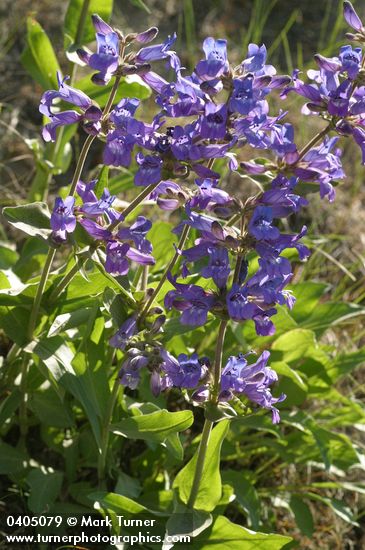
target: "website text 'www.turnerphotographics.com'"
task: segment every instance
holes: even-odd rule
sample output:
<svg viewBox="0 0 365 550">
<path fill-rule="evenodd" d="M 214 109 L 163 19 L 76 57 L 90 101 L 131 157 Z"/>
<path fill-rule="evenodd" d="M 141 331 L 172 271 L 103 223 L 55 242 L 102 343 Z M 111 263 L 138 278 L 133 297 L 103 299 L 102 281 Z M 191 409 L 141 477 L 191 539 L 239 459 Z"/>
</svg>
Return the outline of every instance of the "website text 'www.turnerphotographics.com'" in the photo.
<svg viewBox="0 0 365 550">
<path fill-rule="evenodd" d="M 3 532 L 4 536 L 2 544 L 9 548 L 13 545 L 38 545 L 42 544 L 55 545 L 70 545 L 75 546 L 88 544 L 105 545 L 125 545 L 132 547 L 142 548 L 146 545 L 177 544 L 187 544 L 191 542 L 191 537 L 187 535 L 163 535 L 156 519 L 147 518 L 139 519 L 130 519 L 120 515 L 102 518 L 89 515 L 77 516 L 46 515 L 36 516 L 11 516 L 6 517 L 6 528 Z M 117 527 L 122 531 L 118 535 L 110 534 L 109 529 Z M 66 532 L 72 529 L 72 533 Z"/>
</svg>

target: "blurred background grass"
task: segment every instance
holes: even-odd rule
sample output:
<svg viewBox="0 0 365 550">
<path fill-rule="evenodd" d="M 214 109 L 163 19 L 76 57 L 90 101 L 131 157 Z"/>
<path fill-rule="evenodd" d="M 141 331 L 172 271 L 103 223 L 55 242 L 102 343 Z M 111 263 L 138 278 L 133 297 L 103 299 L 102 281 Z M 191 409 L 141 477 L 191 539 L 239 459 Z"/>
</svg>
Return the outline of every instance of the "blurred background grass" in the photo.
<svg viewBox="0 0 365 550">
<path fill-rule="evenodd" d="M 176 30 L 178 34 L 177 49 L 185 66 L 191 68 L 200 55 L 200 44 L 207 35 L 228 38 L 231 63 L 239 63 L 245 56 L 249 42 L 266 43 L 269 54 L 268 62 L 274 64 L 280 73 L 289 73 L 297 67 L 307 70 L 313 65 L 313 55 L 318 51 L 325 55 L 335 55 L 340 45 L 346 42 L 343 35 L 349 30 L 342 19 L 342 0 L 308 0 L 304 2 L 293 0 L 147 0 L 115 0 L 115 8 L 112 22 L 124 32 L 143 30 L 149 26 L 158 25 L 162 39 Z M 42 118 L 37 110 L 42 91 L 32 81 L 20 62 L 20 55 L 24 46 L 26 16 L 32 13 L 48 33 L 66 72 L 67 62 L 64 55 L 61 24 L 67 3 L 48 0 L 2 0 L 0 4 L 0 71 L 2 75 L 0 90 L 0 157 L 1 205 L 13 204 L 25 199 L 35 171 L 33 156 L 23 138 L 38 137 Z M 332 289 L 329 298 L 365 304 L 365 209 L 364 172 L 359 151 L 352 141 L 344 140 L 343 164 L 348 177 L 337 189 L 337 199 L 331 206 L 316 195 L 310 195 L 310 205 L 297 224 L 306 223 L 310 229 L 308 239 L 313 252 L 309 261 L 296 271 L 296 280 L 315 280 L 327 283 Z M 353 350 L 365 343 L 365 326 L 350 320 L 347 324 L 328 332 L 326 338 L 340 350 Z M 318 122 L 315 117 L 304 119 L 300 114 L 301 100 L 293 95 L 285 106 L 290 104 L 290 121 L 295 126 L 298 144 L 303 144 L 317 130 Z M 307 548 L 356 548 L 341 533 L 342 525 L 338 526 L 331 532 L 331 517 L 323 517 L 322 539 L 308 544 Z M 341 390 L 348 395 L 364 396 L 364 371 L 360 369 L 341 382 Z M 0 240 L 13 239 L 9 227 L 0 225 Z M 365 17 L 365 2 L 356 0 L 354 4 L 361 16 Z M 67 176 L 58 176 L 52 187 L 68 184 Z M 277 519 L 283 523 L 281 531 L 290 530 L 287 515 Z M 247 180 L 237 180 L 243 193 L 249 192 Z M 97 156 L 91 160 L 90 169 L 101 160 Z M 276 107 L 285 107 L 278 99 Z"/>
</svg>

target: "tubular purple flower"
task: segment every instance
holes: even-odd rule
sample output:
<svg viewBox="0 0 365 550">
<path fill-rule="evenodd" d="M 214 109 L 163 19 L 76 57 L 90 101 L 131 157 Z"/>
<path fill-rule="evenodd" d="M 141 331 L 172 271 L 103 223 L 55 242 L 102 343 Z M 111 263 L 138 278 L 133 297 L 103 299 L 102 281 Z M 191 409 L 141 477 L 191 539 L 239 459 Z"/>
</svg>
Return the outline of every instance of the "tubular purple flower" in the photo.
<svg viewBox="0 0 365 550">
<path fill-rule="evenodd" d="M 137 321 L 135 315 L 126 320 L 121 326 L 115 334 L 110 338 L 109 342 L 112 347 L 124 350 L 127 344 L 131 337 L 135 335 L 137 331 Z"/>
<path fill-rule="evenodd" d="M 205 114 L 201 120 L 201 127 L 200 131 L 202 138 L 207 139 L 224 139 L 226 134 L 227 112 L 227 106 L 224 104 L 216 105 L 213 103 L 206 103 Z"/>
<path fill-rule="evenodd" d="M 52 229 L 56 236 L 62 240 L 65 240 L 67 233 L 71 233 L 75 230 L 76 224 L 76 218 L 74 214 L 74 210 L 75 198 L 71 196 L 67 196 L 64 201 L 58 196 L 55 201 L 55 205 L 53 211 L 51 215 L 50 224 Z"/>
<path fill-rule="evenodd" d="M 159 183 L 162 178 L 162 168 L 163 162 L 161 158 L 157 156 L 153 156 L 149 155 L 145 156 L 141 153 L 137 153 L 136 160 L 139 166 L 134 178 L 135 185 L 140 186 L 146 186 L 150 185 L 154 183 Z"/>
<path fill-rule="evenodd" d="M 177 36 L 175 32 L 173 35 L 168 36 L 164 43 L 146 47 L 141 49 L 136 55 L 135 60 L 138 63 L 142 63 L 160 60 L 164 59 L 170 56 L 175 53 L 170 50 L 171 46 L 175 43 Z"/>
<path fill-rule="evenodd" d="M 227 41 L 223 39 L 216 40 L 211 37 L 209 37 L 204 40 L 203 49 L 207 59 L 199 62 L 195 69 L 196 74 L 204 81 L 210 81 L 218 78 L 228 70 L 229 66 L 227 58 Z"/>
</svg>

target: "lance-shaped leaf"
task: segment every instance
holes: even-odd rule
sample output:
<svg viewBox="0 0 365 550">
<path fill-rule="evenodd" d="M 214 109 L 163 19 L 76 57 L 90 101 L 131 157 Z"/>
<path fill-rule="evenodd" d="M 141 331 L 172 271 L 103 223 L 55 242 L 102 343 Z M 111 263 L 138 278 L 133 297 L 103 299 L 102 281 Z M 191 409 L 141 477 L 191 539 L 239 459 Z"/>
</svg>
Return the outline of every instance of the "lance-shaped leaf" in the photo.
<svg viewBox="0 0 365 550">
<path fill-rule="evenodd" d="M 24 67 L 36 82 L 41 85 L 44 90 L 49 89 L 58 89 L 56 73 L 60 68 L 50 40 L 42 27 L 34 18 L 30 17 L 27 20 L 27 30 L 26 39 L 27 43 L 21 57 L 21 61 Z"/>
<path fill-rule="evenodd" d="M 41 201 L 14 207 L 5 207 L 3 210 L 3 215 L 9 223 L 18 229 L 29 235 L 39 237 L 43 239 L 47 239 L 51 233 L 50 224 L 50 213 L 47 205 Z"/>
<path fill-rule="evenodd" d="M 112 425 L 110 428 L 113 433 L 132 439 L 140 439 L 162 443 L 172 434 L 183 431 L 192 425 L 194 419 L 192 411 L 169 412 L 166 410 L 162 410 L 151 413 L 123 419 L 120 423 Z"/>
<path fill-rule="evenodd" d="M 193 540 L 189 546 L 193 550 L 221 550 L 225 549 L 234 550 L 280 550 L 293 540 L 292 538 L 275 534 L 270 534 L 251 531 L 239 525 L 233 523 L 227 518 L 223 516 L 218 516 L 211 527 Z"/>
<path fill-rule="evenodd" d="M 222 485 L 220 471 L 220 454 L 222 443 L 227 433 L 229 425 L 229 420 L 223 420 L 217 424 L 211 433 L 209 440 L 197 497 L 194 506 L 196 509 L 211 512 L 216 506 L 221 498 L 222 490 Z M 181 501 L 186 504 L 189 499 L 195 474 L 198 451 L 198 449 L 192 458 L 178 474 L 174 481 L 173 487 L 177 488 Z"/>
</svg>

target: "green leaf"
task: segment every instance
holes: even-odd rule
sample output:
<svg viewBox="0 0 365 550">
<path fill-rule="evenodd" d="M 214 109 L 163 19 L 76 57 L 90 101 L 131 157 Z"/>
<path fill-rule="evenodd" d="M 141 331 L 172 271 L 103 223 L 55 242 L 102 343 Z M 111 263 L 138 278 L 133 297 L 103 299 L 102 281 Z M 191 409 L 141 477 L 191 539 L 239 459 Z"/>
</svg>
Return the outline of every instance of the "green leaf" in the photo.
<svg viewBox="0 0 365 550">
<path fill-rule="evenodd" d="M 31 75 L 33 79 L 41 85 L 44 90 L 51 89 L 58 89 L 58 86 L 56 74 L 60 69 L 58 62 L 51 43 L 47 35 L 39 23 L 31 17 L 27 18 L 27 34 L 26 36 L 27 44 L 22 54 L 21 59 L 23 66 Z"/>
<path fill-rule="evenodd" d="M 220 471 L 220 452 L 223 441 L 228 431 L 229 425 L 229 420 L 223 420 L 217 424 L 211 433 L 207 448 L 205 460 L 198 493 L 194 507 L 197 509 L 209 512 L 214 510 L 220 499 L 222 494 L 222 487 Z M 172 486 L 178 490 L 181 501 L 186 505 L 190 496 L 195 472 L 198 453 L 198 448 L 193 457 L 177 475 Z"/>
<path fill-rule="evenodd" d="M 213 519 L 210 513 L 198 510 L 188 508 L 181 503 L 177 503 L 173 513 L 166 523 L 166 536 L 172 537 L 185 535 L 192 537 L 196 537 L 208 528 L 212 523 Z M 166 540 L 163 545 L 163 550 L 170 550 L 174 545 L 173 543 Z"/>
<path fill-rule="evenodd" d="M 0 326 L 11 340 L 21 347 L 25 345 L 28 341 L 27 333 L 27 329 L 29 321 L 29 312 L 27 309 L 20 307 L 16 307 L 0 306 Z"/>
<path fill-rule="evenodd" d="M 285 401 L 285 407 L 287 408 L 296 405 L 302 404 L 306 398 L 308 390 L 308 387 L 298 373 L 286 363 L 282 361 L 278 362 L 273 362 L 269 365 L 276 371 L 279 376 L 278 393 L 285 393 L 287 397 Z"/>
<path fill-rule="evenodd" d="M 286 544 L 290 543 L 293 539 L 289 537 L 273 534 L 269 534 L 252 531 L 233 523 L 227 518 L 223 516 L 218 516 L 211 527 L 192 541 L 189 546 L 193 550 L 279 550 L 285 547 Z"/>
<path fill-rule="evenodd" d="M 51 386 L 47 388 L 32 392 L 29 398 L 29 407 L 43 424 L 46 426 L 51 426 L 65 428 L 73 426 L 74 422 L 72 417 L 65 403 L 62 402 L 59 396 Z"/>
<path fill-rule="evenodd" d="M 19 254 L 15 251 L 15 246 L 9 243 L 5 242 L 0 242 L 0 268 L 5 270 L 11 268 L 17 262 L 19 258 Z"/>
<path fill-rule="evenodd" d="M 85 4 L 85 0 L 70 0 L 67 9 L 64 22 L 65 46 L 66 47 L 71 43 L 76 47 L 86 44 L 95 40 L 95 34 L 96 32 L 91 19 L 91 15 L 95 13 L 99 15 L 105 22 L 109 22 L 113 8 L 113 0 L 90 0 L 86 13 L 83 13 L 83 5 Z M 77 36 L 78 28 L 80 32 L 80 25 L 82 30 L 82 31 L 76 44 L 75 43 Z"/>
<path fill-rule="evenodd" d="M 109 185 L 109 189 L 111 194 L 118 195 L 118 194 L 129 190 L 134 188 L 134 176 L 133 172 L 125 168 L 120 168 L 120 172 L 115 176 L 110 179 L 108 183 Z"/>
<path fill-rule="evenodd" d="M 141 484 L 138 479 L 134 478 L 123 472 L 120 472 L 118 476 L 118 480 L 115 488 L 115 492 L 123 496 L 134 499 L 134 498 L 138 498 L 142 490 Z"/>
<path fill-rule="evenodd" d="M 109 188 L 108 182 L 109 180 L 109 171 L 110 167 L 108 166 L 103 166 L 99 174 L 98 180 L 94 189 L 94 191 L 97 197 L 100 198 L 105 188 Z"/>
<path fill-rule="evenodd" d="M 40 202 L 35 202 L 29 204 L 13 207 L 5 207 L 3 210 L 3 214 L 6 220 L 13 226 L 29 235 L 40 237 L 46 240 L 51 233 L 50 224 L 50 214 L 47 204 Z"/>
<path fill-rule="evenodd" d="M 101 415 L 100 408 L 100 404 L 96 396 L 96 388 L 88 371 L 80 366 L 79 362 L 61 336 L 54 336 L 54 337 L 32 342 L 26 349 L 26 351 L 36 354 L 43 362 L 52 374 L 55 380 L 70 392 L 81 404 L 84 408 L 91 425 L 97 444 L 100 445 L 100 427 L 99 418 Z"/>
<path fill-rule="evenodd" d="M 332 464 L 343 470 L 346 471 L 352 466 L 359 463 L 359 458 L 349 438 L 344 434 L 333 432 L 322 427 L 312 420 L 308 420 L 305 425 L 311 432 L 317 444 L 326 468 L 329 469 Z"/>
<path fill-rule="evenodd" d="M 307 356 L 310 354 L 310 350 L 317 347 L 314 334 L 311 330 L 299 329 L 294 329 L 278 337 L 274 342 L 272 346 L 273 351 L 281 352 L 281 358 L 286 362 L 292 362 Z"/>
<path fill-rule="evenodd" d="M 128 518 L 134 515 L 142 514 L 146 515 L 151 514 L 158 516 L 164 517 L 168 514 L 158 512 L 150 509 L 125 496 L 113 493 L 99 492 L 94 492 L 89 495 L 89 498 L 109 511 L 110 510 L 118 514 L 123 515 Z"/>
<path fill-rule="evenodd" d="M 233 470 L 223 470 L 222 474 L 222 478 L 225 483 L 229 483 L 233 488 L 238 502 L 243 508 L 249 519 L 249 524 L 254 529 L 258 529 L 260 522 L 260 517 L 261 513 L 260 508 L 260 502 L 250 476 L 246 473 Z"/>
<path fill-rule="evenodd" d="M 63 478 L 63 474 L 60 472 L 56 472 L 48 471 L 44 468 L 40 469 L 32 469 L 27 477 L 27 482 L 30 488 L 30 495 L 28 498 L 28 506 L 31 511 L 36 514 L 41 514 L 45 512 L 48 512 L 60 493 Z"/>
<path fill-rule="evenodd" d="M 3 442 L 0 442 L 0 474 L 8 475 L 20 472 L 24 472 L 26 466 L 27 460 L 26 455 L 22 452 L 18 450 Z"/>
<path fill-rule="evenodd" d="M 55 318 L 48 332 L 48 337 L 51 337 L 71 328 L 76 328 L 86 323 L 89 318 L 92 308 L 84 308 L 59 315 Z"/>
<path fill-rule="evenodd" d="M 327 284 L 309 281 L 305 281 L 305 282 L 290 286 L 297 298 L 291 314 L 297 323 L 301 325 L 313 311 L 317 305 L 320 299 L 327 289 Z"/>
<path fill-rule="evenodd" d="M 312 536 L 314 530 L 314 526 L 313 517 L 309 506 L 305 503 L 301 497 L 296 495 L 291 495 L 289 506 L 294 515 L 296 523 L 298 527 L 303 534 L 308 537 Z"/>
<path fill-rule="evenodd" d="M 365 308 L 356 304 L 341 302 L 327 302 L 322 304 L 317 305 L 311 314 L 304 319 L 301 323 L 301 326 L 315 331 L 318 336 L 322 335 L 329 327 L 343 323 L 348 320 L 354 319 L 357 317 L 363 317 L 365 314 Z"/>
<path fill-rule="evenodd" d="M 24 281 L 28 280 L 33 275 L 39 273 L 44 263 L 44 257 L 48 250 L 48 245 L 45 241 L 41 240 L 36 237 L 29 237 L 21 248 L 20 257 L 13 269 L 16 274 Z"/>
<path fill-rule="evenodd" d="M 20 403 L 22 399 L 22 396 L 19 390 L 15 389 L 4 399 L 2 401 L 0 405 L 0 426 L 3 426 L 8 419 L 12 418 Z"/>
<path fill-rule="evenodd" d="M 162 410 L 151 413 L 123 419 L 120 423 L 111 425 L 110 430 L 114 433 L 132 439 L 141 439 L 149 441 L 163 442 L 172 434 L 185 430 L 192 425 L 194 419 L 192 411 L 169 412 L 166 410 Z"/>
<path fill-rule="evenodd" d="M 176 460 L 181 461 L 183 460 L 184 454 L 183 446 L 182 446 L 180 438 L 178 433 L 173 433 L 169 435 L 169 436 L 166 440 L 166 447 L 168 451 Z"/>
<path fill-rule="evenodd" d="M 161 221 L 157 221 L 152 227 L 148 234 L 148 238 L 153 246 L 153 253 L 156 260 L 156 270 L 160 269 L 166 266 L 171 259 L 175 252 L 173 245 L 176 241 L 176 236 L 172 233 L 173 225 L 169 223 Z"/>
</svg>

